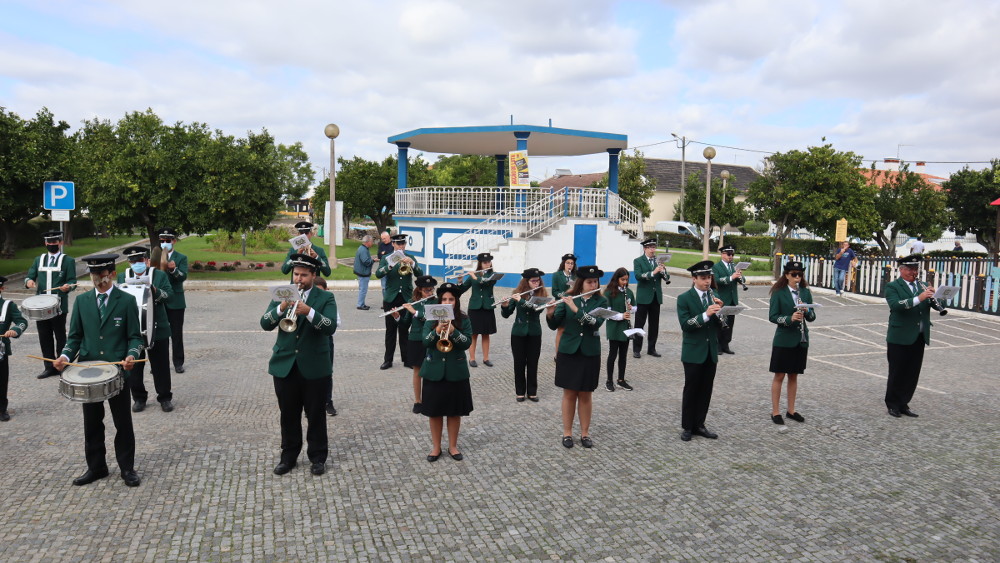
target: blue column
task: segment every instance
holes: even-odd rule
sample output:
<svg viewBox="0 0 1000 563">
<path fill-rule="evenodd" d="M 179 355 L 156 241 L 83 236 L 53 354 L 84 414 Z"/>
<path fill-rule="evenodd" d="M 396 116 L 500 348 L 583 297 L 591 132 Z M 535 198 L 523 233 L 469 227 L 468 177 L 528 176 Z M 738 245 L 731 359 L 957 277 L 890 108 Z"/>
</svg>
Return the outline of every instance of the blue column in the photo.
<svg viewBox="0 0 1000 563">
<path fill-rule="evenodd" d="M 505 181 L 506 175 L 506 161 L 507 155 L 499 154 L 495 156 L 496 164 L 497 182 L 496 186 L 501 187 L 507 185 Z"/>
<path fill-rule="evenodd" d="M 622 149 L 614 148 L 606 149 L 609 154 L 609 182 L 608 189 L 612 192 L 617 194 L 619 190 L 619 155 Z"/>
<path fill-rule="evenodd" d="M 516 140 L 516 150 L 521 150 L 528 151 L 528 145 L 527 140 L 531 132 L 513 132 Z M 526 193 L 522 192 L 518 192 L 515 196 L 515 207 L 522 209 L 526 207 Z"/>
<path fill-rule="evenodd" d="M 408 180 L 408 148 L 411 144 L 408 142 L 397 142 L 398 150 L 397 177 L 397 189 L 406 189 Z"/>
</svg>

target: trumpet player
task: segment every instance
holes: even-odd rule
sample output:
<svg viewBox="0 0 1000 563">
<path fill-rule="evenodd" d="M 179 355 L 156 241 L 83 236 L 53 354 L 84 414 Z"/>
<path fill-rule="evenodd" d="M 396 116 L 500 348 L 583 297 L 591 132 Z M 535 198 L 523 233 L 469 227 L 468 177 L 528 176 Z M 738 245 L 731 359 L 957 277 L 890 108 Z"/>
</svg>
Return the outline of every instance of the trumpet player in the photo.
<svg viewBox="0 0 1000 563">
<path fill-rule="evenodd" d="M 817 318 L 813 307 L 805 309 L 796 306 L 801 303 L 814 303 L 813 298 L 804 278 L 804 265 L 798 261 L 790 261 L 785 264 L 782 277 L 777 280 L 770 290 L 769 321 L 777 325 L 773 340 L 769 371 L 774 373 L 771 388 L 772 412 L 771 419 L 775 424 L 785 425 L 779 407 L 782 384 L 787 375 L 787 408 L 785 416 L 800 423 L 804 421 L 804 417 L 797 412 L 795 405 L 797 393 L 797 378 L 806 368 L 809 341 L 807 321 L 812 323 Z"/>
<path fill-rule="evenodd" d="M 628 345 L 630 338 L 625 335 L 624 331 L 631 328 L 632 306 L 635 302 L 635 297 L 629 286 L 630 275 L 628 270 L 622 267 L 615 271 L 603 294 L 609 300 L 609 308 L 620 314 L 606 321 L 606 334 L 609 344 L 609 352 L 606 364 L 606 371 L 607 375 L 606 386 L 608 391 L 615 391 L 615 385 L 613 379 L 613 374 L 617 357 L 618 371 L 617 383 L 620 388 L 631 391 L 633 387 L 625 380 L 626 360 L 628 353 Z"/>
<path fill-rule="evenodd" d="M 421 411 L 421 398 L 422 380 L 420 376 L 420 369 L 423 363 L 425 354 L 425 347 L 423 341 L 423 330 L 426 319 L 424 313 L 424 306 L 438 303 L 435 296 L 436 279 L 428 275 L 417 277 L 415 283 L 416 287 L 413 292 L 411 302 L 402 304 L 404 310 L 399 321 L 403 325 L 409 325 L 408 337 L 405 343 L 408 349 L 407 356 L 413 371 L 412 383 L 414 398 L 412 412 L 418 415 Z"/>
<path fill-rule="evenodd" d="M 663 302 L 663 281 L 669 284 L 670 276 L 666 271 L 664 264 L 656 264 L 655 254 L 657 242 L 655 238 L 649 238 L 642 241 L 643 255 L 633 259 L 633 269 L 637 284 L 637 293 L 636 298 L 637 308 L 634 328 L 641 328 L 646 324 L 647 341 L 647 355 L 654 357 L 662 356 L 656 350 L 656 345 L 659 329 L 660 309 Z M 642 337 L 636 336 L 633 340 L 633 355 L 636 359 L 641 357 Z"/>
<path fill-rule="evenodd" d="M 472 329 L 470 320 L 461 311 L 459 299 L 462 292 L 461 287 L 451 283 L 443 283 L 436 290 L 439 304 L 453 306 L 454 319 L 434 322 L 429 320 L 424 323 L 423 342 L 426 348 L 426 357 L 420 369 L 420 375 L 423 379 L 422 402 L 421 413 L 429 418 L 432 448 L 426 459 L 434 463 L 442 454 L 441 442 L 446 418 L 448 434 L 448 453 L 453 460 L 460 461 L 464 458 L 457 445 L 462 416 L 469 416 L 473 409 L 473 402 L 470 383 L 470 372 L 465 353 L 472 341 Z"/>
<path fill-rule="evenodd" d="M 686 268 L 692 275 L 693 287 L 679 296 L 677 300 L 677 313 L 682 335 L 681 361 L 683 365 L 685 380 L 682 402 L 682 432 L 680 436 L 682 441 L 691 441 L 693 434 L 712 439 L 719 437 L 704 426 L 712 394 L 718 359 L 718 329 L 721 322 L 718 312 L 724 304 L 713 291 L 713 262 L 705 260 Z"/>
<path fill-rule="evenodd" d="M 492 367 L 493 363 L 489 360 L 490 350 L 490 336 L 498 331 L 496 327 L 494 288 L 496 281 L 492 267 L 493 256 L 489 253 L 479 253 L 477 257 L 476 271 L 470 272 L 464 281 L 460 280 L 463 292 L 471 289 L 467 312 L 471 321 L 473 338 L 469 351 L 469 367 L 477 367 L 476 358 L 476 343 L 477 337 L 481 337 L 483 357 L 483 364 L 488 367 Z"/>
<path fill-rule="evenodd" d="M 930 313 L 935 288 L 921 284 L 917 278 L 923 257 L 919 254 L 912 254 L 897 260 L 899 268 L 899 278 L 885 285 L 885 298 L 890 310 L 887 337 L 888 376 L 885 397 L 885 402 L 889 415 L 898 418 L 902 416 L 917 417 L 916 413 L 908 407 L 918 383 L 925 346 L 930 343 Z"/>
<path fill-rule="evenodd" d="M 394 252 L 383 256 L 376 271 L 376 278 L 387 280 L 383 292 L 383 311 L 389 311 L 402 305 L 413 292 L 413 279 L 424 274 L 413 255 L 405 253 L 407 234 L 396 234 L 391 237 Z M 400 343 L 400 357 L 404 367 L 411 367 L 406 346 L 407 335 L 406 326 L 398 322 L 399 314 L 385 315 L 385 348 L 384 357 L 380 369 L 384 370 L 392 367 L 397 341 Z M 403 253 L 404 257 L 393 265 L 389 264 L 389 257 L 397 251 Z"/>
<path fill-rule="evenodd" d="M 738 286 L 742 279 L 742 274 L 740 270 L 736 270 L 733 261 L 736 248 L 732 245 L 725 245 L 719 249 L 721 257 L 719 262 L 715 263 L 713 267 L 713 273 L 718 289 L 718 297 L 722 300 L 724 305 L 730 306 L 739 304 Z M 734 354 L 729 345 L 732 339 L 733 329 L 735 321 L 735 315 L 726 316 L 725 323 L 720 327 L 719 340 L 719 348 L 722 353 Z"/>
<path fill-rule="evenodd" d="M 329 277 L 332 271 L 330 267 L 328 258 L 323 248 L 310 243 L 303 253 L 319 261 L 320 267 L 318 274 Z M 287 252 L 286 259 L 281 267 L 281 272 L 286 275 L 290 273 L 294 267 L 293 256 L 301 252 L 293 247 Z M 312 235 L 314 224 L 307 221 L 299 221 L 294 227 L 297 233 L 309 237 Z"/>
<path fill-rule="evenodd" d="M 299 300 L 271 301 L 260 321 L 261 328 L 268 331 L 274 330 L 285 319 L 295 320 L 290 326 L 287 322 L 278 333 L 268 370 L 272 377 L 280 413 L 281 441 L 280 460 L 273 470 L 276 475 L 286 474 L 295 467 L 302 448 L 302 417 L 304 411 L 308 426 L 306 435 L 307 451 L 311 473 L 318 476 L 324 473 L 329 449 L 324 404 L 332 375 L 332 364 L 330 352 L 330 337 L 336 330 L 337 306 L 333 294 L 313 286 L 318 273 L 322 266 L 319 260 L 307 254 L 294 254 L 291 258 L 293 280 L 300 293 Z"/>
<path fill-rule="evenodd" d="M 529 302 L 531 297 L 547 297 L 547 292 L 542 279 L 545 273 L 536 268 L 527 268 L 521 274 L 522 279 L 510 297 L 506 299 L 501 308 L 501 314 L 505 319 L 516 313 L 515 319 L 511 329 L 511 350 L 513 355 L 516 402 L 523 402 L 527 399 L 533 402 L 538 402 L 537 389 L 537 374 L 542 340 L 540 319 L 541 311 Z"/>
</svg>

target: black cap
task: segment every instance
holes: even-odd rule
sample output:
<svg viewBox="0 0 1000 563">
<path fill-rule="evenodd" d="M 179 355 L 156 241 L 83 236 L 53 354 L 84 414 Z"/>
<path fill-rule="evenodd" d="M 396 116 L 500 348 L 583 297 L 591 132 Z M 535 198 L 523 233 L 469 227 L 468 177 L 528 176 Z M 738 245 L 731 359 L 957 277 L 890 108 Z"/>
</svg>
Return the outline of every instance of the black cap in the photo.
<svg viewBox="0 0 1000 563">
<path fill-rule="evenodd" d="M 290 255 L 289 262 L 292 267 L 303 267 L 311 269 L 313 272 L 317 272 L 321 265 L 320 261 L 316 258 L 305 254 L 298 253 Z"/>
<path fill-rule="evenodd" d="M 576 255 L 575 255 L 571 253 L 567 253 L 569 254 L 564 254 L 561 259 L 563 261 L 569 260 L 573 260 L 575 262 L 577 259 Z"/>
<path fill-rule="evenodd" d="M 295 224 L 295 228 L 300 231 L 309 231 L 314 227 L 313 223 L 306 221 L 300 221 Z"/>
<path fill-rule="evenodd" d="M 461 295 L 463 291 L 462 287 L 452 283 L 448 282 L 438 286 L 436 292 L 437 297 L 440 299 L 442 295 L 446 292 L 451 293 L 457 298 Z"/>
<path fill-rule="evenodd" d="M 904 266 L 919 267 L 923 260 L 923 255 L 918 253 L 896 259 L 899 266 Z"/>
<path fill-rule="evenodd" d="M 803 263 L 799 261 L 788 261 L 784 266 L 784 273 L 788 273 L 793 271 L 797 271 L 804 272 L 805 269 Z"/>
<path fill-rule="evenodd" d="M 433 287 L 438 284 L 436 279 L 429 275 L 424 275 L 416 278 L 415 283 L 414 281 L 416 287 L 421 288 Z"/>
<path fill-rule="evenodd" d="M 488 252 L 484 252 L 486 253 L 481 253 L 477 255 L 476 259 L 480 262 L 491 262 L 493 259 L 493 255 Z"/>
<path fill-rule="evenodd" d="M 583 279 L 600 278 L 604 275 L 604 272 L 595 265 L 591 266 L 587 266 L 581 267 L 577 269 L 578 276 Z"/>
<path fill-rule="evenodd" d="M 405 244 L 408 240 L 408 236 L 404 234 L 397 234 L 390 236 L 392 243 L 401 243 Z"/>
<path fill-rule="evenodd" d="M 686 269 L 694 276 L 702 275 L 707 274 L 712 274 L 712 269 L 714 264 L 711 260 L 707 260 L 696 263 Z"/>
<path fill-rule="evenodd" d="M 119 254 L 96 254 L 80 259 L 88 264 L 88 269 L 92 272 L 115 268 L 115 261 Z"/>
<path fill-rule="evenodd" d="M 536 278 L 540 278 L 544 276 L 544 272 L 537 268 L 528 268 L 522 272 L 521 276 L 526 279 Z"/>
<path fill-rule="evenodd" d="M 177 234 L 175 229 L 167 227 L 168 228 L 163 228 L 159 230 L 158 234 L 159 238 L 172 239 L 177 239 Z"/>
<path fill-rule="evenodd" d="M 657 240 L 654 238 L 647 238 L 640 243 L 644 247 L 655 247 L 657 244 Z"/>
<path fill-rule="evenodd" d="M 3 276 L 0 276 L 0 287 L 2 287 L 4 285 L 7 280 L 7 278 Z"/>
<path fill-rule="evenodd" d="M 42 237 L 45 242 L 57 242 L 63 240 L 63 232 L 55 230 L 51 231 L 48 231 L 41 234 Z"/>
<path fill-rule="evenodd" d="M 125 258 L 130 261 L 135 260 L 143 259 L 149 256 L 149 251 L 146 247 L 140 246 L 131 246 L 126 248 L 122 251 Z"/>
<path fill-rule="evenodd" d="M 735 248 L 732 244 L 728 244 L 724 246 L 719 248 L 719 252 L 722 253 L 735 253 Z"/>
</svg>

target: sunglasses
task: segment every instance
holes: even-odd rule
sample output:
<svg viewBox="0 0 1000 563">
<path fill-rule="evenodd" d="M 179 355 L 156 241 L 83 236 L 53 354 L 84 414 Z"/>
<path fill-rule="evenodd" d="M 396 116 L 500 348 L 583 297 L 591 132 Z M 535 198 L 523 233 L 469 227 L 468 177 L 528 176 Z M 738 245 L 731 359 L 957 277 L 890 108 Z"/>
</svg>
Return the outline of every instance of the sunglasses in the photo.
<svg viewBox="0 0 1000 563">
<path fill-rule="evenodd" d="M 800 278 L 804 275 L 800 272 L 792 272 L 788 274 L 794 278 Z"/>
</svg>

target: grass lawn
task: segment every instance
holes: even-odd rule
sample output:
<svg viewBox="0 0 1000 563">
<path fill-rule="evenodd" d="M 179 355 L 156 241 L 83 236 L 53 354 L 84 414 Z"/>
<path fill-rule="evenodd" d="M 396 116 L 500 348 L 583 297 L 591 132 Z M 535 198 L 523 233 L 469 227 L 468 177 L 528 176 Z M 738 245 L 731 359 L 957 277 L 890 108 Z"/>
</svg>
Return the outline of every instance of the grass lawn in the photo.
<svg viewBox="0 0 1000 563">
<path fill-rule="evenodd" d="M 668 267 L 681 268 L 685 269 L 701 261 L 702 261 L 702 252 L 693 250 L 681 249 L 671 249 L 672 258 L 668 263 Z M 752 274 L 759 271 L 762 275 L 771 271 L 768 261 L 764 260 L 760 261 L 754 260 L 747 271 Z M 716 253 L 709 253 L 709 259 L 716 263 L 720 259 L 720 255 Z"/>
<path fill-rule="evenodd" d="M 145 241 L 143 237 L 133 236 L 121 236 L 117 237 L 106 237 L 98 239 L 92 237 L 75 239 L 72 245 L 64 245 L 64 252 L 78 261 L 81 257 L 96 253 L 105 249 L 135 242 Z M 25 272 L 31 267 L 34 259 L 46 251 L 43 245 L 35 247 L 17 250 L 13 259 L 0 260 L 0 275 L 7 276 L 14 273 Z"/>
<path fill-rule="evenodd" d="M 257 271 L 246 269 L 246 264 L 253 262 L 258 263 L 274 262 L 277 266 L 284 262 L 287 250 L 254 253 L 249 251 L 245 257 L 239 252 L 219 252 L 212 249 L 210 242 L 211 237 L 201 237 L 191 236 L 178 241 L 176 247 L 178 251 L 188 256 L 189 266 L 189 280 L 268 280 L 285 279 L 289 277 L 274 270 Z M 239 261 L 243 263 L 239 270 L 231 272 L 209 271 L 193 271 L 190 267 L 195 261 L 207 262 L 214 261 L 221 265 L 222 263 Z M 337 258 L 353 258 L 360 244 L 358 240 L 349 239 L 344 241 L 344 245 L 337 248 Z M 352 268 L 340 264 L 327 279 L 338 280 L 355 280 Z M 322 245 L 322 238 L 314 237 L 314 243 Z"/>
</svg>

